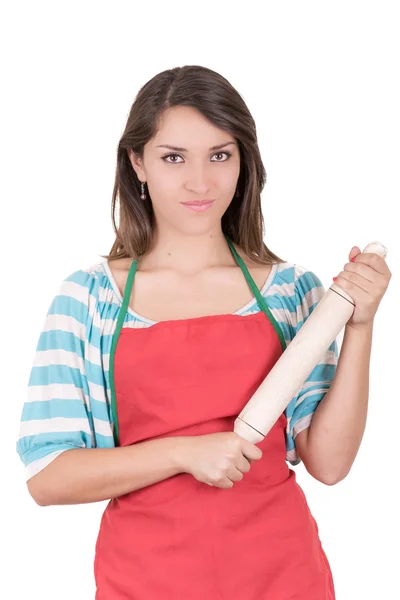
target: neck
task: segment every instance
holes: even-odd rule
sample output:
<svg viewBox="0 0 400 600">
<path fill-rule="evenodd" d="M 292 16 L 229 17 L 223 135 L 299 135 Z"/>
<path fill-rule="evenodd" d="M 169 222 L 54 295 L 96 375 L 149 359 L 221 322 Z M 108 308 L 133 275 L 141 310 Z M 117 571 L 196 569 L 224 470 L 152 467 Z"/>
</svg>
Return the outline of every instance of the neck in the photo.
<svg viewBox="0 0 400 600">
<path fill-rule="evenodd" d="M 140 270 L 155 270 L 172 269 L 184 274 L 192 275 L 212 267 L 237 265 L 221 228 L 220 227 L 202 234 L 194 235 L 180 233 L 161 233 L 156 230 L 152 248 L 140 258 Z"/>
</svg>

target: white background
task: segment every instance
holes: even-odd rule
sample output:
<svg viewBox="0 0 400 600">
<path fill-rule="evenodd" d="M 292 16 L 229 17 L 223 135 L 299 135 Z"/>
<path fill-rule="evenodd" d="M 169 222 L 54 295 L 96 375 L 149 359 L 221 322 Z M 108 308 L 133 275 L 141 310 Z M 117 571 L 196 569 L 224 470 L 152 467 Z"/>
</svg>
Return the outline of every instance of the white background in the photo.
<svg viewBox="0 0 400 600">
<path fill-rule="evenodd" d="M 294 467 L 320 529 L 320 536 L 332 568 L 338 600 L 398 598 L 399 535 L 398 446 L 399 401 L 398 382 L 399 232 L 398 228 L 400 147 L 399 90 L 400 22 L 397 2 L 204 2 L 81 2 L 12 2 L 2 11 L 0 36 L 2 61 L 1 127 L 2 199 L 1 239 L 2 419 L 1 535 L 3 552 L 0 596 L 12 600 L 28 597 L 41 600 L 94 599 L 93 557 L 100 518 L 107 502 L 86 505 L 38 507 L 27 492 L 23 466 L 14 448 L 32 360 L 46 312 L 61 281 L 72 272 L 102 260 L 114 241 L 110 215 L 117 145 L 138 88 L 163 69 L 197 63 L 222 73 L 241 93 L 256 121 L 261 153 L 268 175 L 263 197 L 267 245 L 282 258 L 314 270 L 327 288 L 346 262 L 353 244 L 363 249 L 370 241 L 379 240 L 389 247 L 387 261 L 394 277 L 376 315 L 371 362 L 369 419 L 361 448 L 349 476 L 336 486 L 325 486 L 312 478 L 301 465 Z"/>
</svg>

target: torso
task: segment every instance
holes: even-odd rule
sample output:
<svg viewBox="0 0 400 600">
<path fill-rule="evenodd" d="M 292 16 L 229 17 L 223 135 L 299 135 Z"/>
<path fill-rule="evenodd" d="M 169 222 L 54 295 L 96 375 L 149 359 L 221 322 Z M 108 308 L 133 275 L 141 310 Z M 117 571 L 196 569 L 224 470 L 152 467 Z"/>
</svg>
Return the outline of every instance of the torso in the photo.
<svg viewBox="0 0 400 600">
<path fill-rule="evenodd" d="M 98 600 L 121 600 L 127 598 L 150 598 L 203 600 L 207 598 L 257 600 L 296 598 L 300 600 L 334 600 L 335 596 L 331 571 L 319 539 L 317 526 L 293 471 L 285 463 L 288 420 L 284 411 L 259 444 L 264 456 L 230 491 L 206 485 L 185 471 L 110 500 L 102 519 L 96 544 L 95 573 Z M 138 269 L 127 292 L 132 310 L 155 321 L 168 321 L 155 326 L 131 327 L 132 319 L 125 320 L 126 301 L 120 313 L 109 356 L 111 407 L 117 446 L 126 447 L 157 439 L 200 436 L 234 431 L 236 418 L 282 355 L 283 346 L 273 322 L 263 310 L 242 318 L 231 316 L 252 300 L 255 290 L 242 271 L 227 260 L 222 266 L 205 269 L 197 275 L 184 276 L 172 268 L 155 271 L 145 260 Z M 123 295 L 132 259 L 120 259 L 112 264 L 112 274 Z M 240 255 L 259 290 L 273 267 L 253 265 Z M 212 319 L 194 318 L 221 314 Z"/>
<path fill-rule="evenodd" d="M 152 272 L 140 270 L 140 261 L 135 275 L 135 279 L 129 304 L 130 308 L 143 317 L 155 321 L 160 321 L 193 318 L 210 315 L 227 314 L 235 313 L 253 299 L 253 294 L 238 265 L 216 267 L 192 276 L 183 275 L 173 271 Z M 258 288 L 262 288 L 270 274 L 272 266 L 258 264 L 245 255 L 237 245 L 234 246 L 246 265 Z M 132 263 L 131 257 L 107 262 L 122 297 L 124 292 L 129 269 Z"/>
</svg>

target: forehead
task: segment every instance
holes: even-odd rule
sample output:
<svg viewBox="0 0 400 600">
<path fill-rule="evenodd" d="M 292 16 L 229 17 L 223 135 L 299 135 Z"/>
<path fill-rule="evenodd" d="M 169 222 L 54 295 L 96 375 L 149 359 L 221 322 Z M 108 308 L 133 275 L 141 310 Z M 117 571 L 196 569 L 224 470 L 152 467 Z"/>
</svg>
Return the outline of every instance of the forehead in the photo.
<svg viewBox="0 0 400 600">
<path fill-rule="evenodd" d="M 189 151 L 209 150 L 214 146 L 229 142 L 236 142 L 235 138 L 229 133 L 219 128 L 211 122 L 195 108 L 186 106 L 177 106 L 166 109 L 160 117 L 157 132 L 149 143 L 154 149 L 163 150 L 156 147 L 160 145 L 168 145 L 187 149 Z M 231 144 L 230 148 L 235 147 Z"/>
</svg>

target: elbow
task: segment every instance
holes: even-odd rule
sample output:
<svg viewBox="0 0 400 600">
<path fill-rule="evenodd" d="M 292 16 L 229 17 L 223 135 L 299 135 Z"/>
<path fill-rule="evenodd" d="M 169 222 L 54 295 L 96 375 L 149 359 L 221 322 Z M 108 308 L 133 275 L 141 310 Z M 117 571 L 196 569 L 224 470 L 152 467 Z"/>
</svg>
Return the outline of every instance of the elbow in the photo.
<svg viewBox="0 0 400 600">
<path fill-rule="evenodd" d="M 41 479 L 39 479 L 40 472 L 27 481 L 27 487 L 30 495 L 38 506 L 44 507 L 53 505 L 56 502 L 52 502 L 50 496 L 46 487 L 41 484 Z"/>
<path fill-rule="evenodd" d="M 315 467 L 313 468 L 308 464 L 304 463 L 307 471 L 313 477 L 320 482 L 328 486 L 332 486 L 337 484 L 344 480 L 348 476 L 349 470 L 346 471 L 342 470 L 329 470 Z"/>
<path fill-rule="evenodd" d="M 26 483 L 31 496 L 37 505 L 42 507 L 63 504 L 65 503 L 63 498 L 65 491 L 62 483 L 64 473 L 60 472 L 58 458 L 58 457 L 54 460 L 34 475 L 28 479 Z"/>
<path fill-rule="evenodd" d="M 50 505 L 43 496 L 39 495 L 35 492 L 33 492 L 28 488 L 30 495 L 36 504 L 41 507 L 48 506 Z"/>
<path fill-rule="evenodd" d="M 50 506 L 51 504 L 39 498 L 32 496 L 33 499 L 37 505 L 41 507 Z"/>
<path fill-rule="evenodd" d="M 347 476 L 348 474 L 347 472 L 345 473 L 330 473 L 328 474 L 324 473 L 323 475 L 315 476 L 314 474 L 314 477 L 320 481 L 322 483 L 328 486 L 332 486 L 337 484 L 344 480 Z"/>
<path fill-rule="evenodd" d="M 335 485 L 341 481 L 341 479 L 340 478 L 332 477 L 330 478 L 327 477 L 323 478 L 319 478 L 318 480 L 325 485 L 330 486 L 331 486 Z"/>
<path fill-rule="evenodd" d="M 332 465 L 329 467 L 325 464 L 311 462 L 307 456 L 307 460 L 303 460 L 304 465 L 309 474 L 317 480 L 322 483 L 328 486 L 332 486 L 338 484 L 346 478 L 350 471 L 351 466 L 346 468 L 342 465 Z"/>
<path fill-rule="evenodd" d="M 27 487 L 30 495 L 35 502 L 38 506 L 46 506 L 49 504 L 48 503 L 45 498 L 43 492 L 38 489 L 34 482 L 32 482 L 33 477 L 32 479 L 28 480 L 27 483 Z"/>
</svg>

